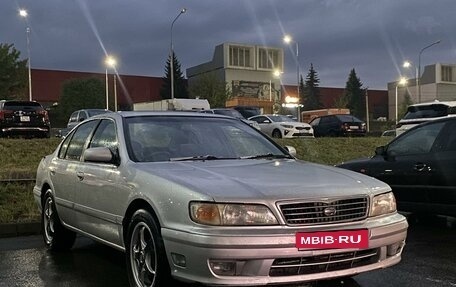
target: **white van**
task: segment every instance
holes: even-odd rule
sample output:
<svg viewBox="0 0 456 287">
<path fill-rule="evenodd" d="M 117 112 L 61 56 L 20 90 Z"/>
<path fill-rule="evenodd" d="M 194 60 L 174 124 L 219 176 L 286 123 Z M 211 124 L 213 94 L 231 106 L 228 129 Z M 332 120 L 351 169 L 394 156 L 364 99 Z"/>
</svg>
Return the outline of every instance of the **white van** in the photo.
<svg viewBox="0 0 456 287">
<path fill-rule="evenodd" d="M 436 100 L 432 102 L 422 103 L 411 105 L 407 108 L 407 111 L 403 118 L 400 120 L 396 126 L 396 136 L 400 135 L 407 130 L 421 123 L 445 117 L 452 116 L 456 116 L 456 101 L 440 101 Z"/>
</svg>

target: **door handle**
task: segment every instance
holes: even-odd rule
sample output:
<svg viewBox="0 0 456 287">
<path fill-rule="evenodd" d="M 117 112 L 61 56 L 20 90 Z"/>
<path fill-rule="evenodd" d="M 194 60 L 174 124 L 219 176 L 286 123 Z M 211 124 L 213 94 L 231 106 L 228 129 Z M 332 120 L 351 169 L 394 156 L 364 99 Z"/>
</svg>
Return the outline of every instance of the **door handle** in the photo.
<svg viewBox="0 0 456 287">
<path fill-rule="evenodd" d="M 82 181 L 84 178 L 84 173 L 82 172 L 76 172 L 76 174 L 79 180 Z"/>
<path fill-rule="evenodd" d="M 416 163 L 414 166 L 414 170 L 417 170 L 415 171 L 421 172 L 427 170 L 429 171 L 430 170 L 430 166 L 429 168 L 425 163 Z"/>
</svg>

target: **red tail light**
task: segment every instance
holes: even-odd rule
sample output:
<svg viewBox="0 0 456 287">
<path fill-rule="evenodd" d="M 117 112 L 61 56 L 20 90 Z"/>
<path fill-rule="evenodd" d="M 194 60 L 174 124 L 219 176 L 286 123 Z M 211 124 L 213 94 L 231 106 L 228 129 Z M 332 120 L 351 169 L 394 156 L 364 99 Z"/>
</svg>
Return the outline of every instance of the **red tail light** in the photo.
<svg viewBox="0 0 456 287">
<path fill-rule="evenodd" d="M 4 120 L 6 115 L 11 115 L 15 112 L 8 110 L 0 110 L 0 120 Z"/>
<path fill-rule="evenodd" d="M 38 110 L 38 114 L 43 116 L 45 121 L 48 122 L 49 120 L 48 112 L 45 110 L 40 110 L 39 112 Z"/>
</svg>

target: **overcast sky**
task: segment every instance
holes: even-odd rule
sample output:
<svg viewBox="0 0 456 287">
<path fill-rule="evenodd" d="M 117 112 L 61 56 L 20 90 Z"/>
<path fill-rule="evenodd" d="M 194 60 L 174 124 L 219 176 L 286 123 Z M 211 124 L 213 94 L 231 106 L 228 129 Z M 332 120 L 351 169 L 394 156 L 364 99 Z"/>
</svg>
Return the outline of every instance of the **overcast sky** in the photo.
<svg viewBox="0 0 456 287">
<path fill-rule="evenodd" d="M 173 29 L 174 50 L 184 73 L 187 68 L 212 60 L 215 45 L 225 42 L 256 44 L 283 47 L 285 54 L 285 66 L 282 78 L 283 84 L 296 84 L 296 72 L 295 51 L 282 43 L 283 34 L 290 34 L 299 44 L 299 64 L 304 78 L 312 62 L 318 74 L 323 87 L 344 87 L 350 70 L 354 68 L 365 87 L 376 89 L 386 89 L 387 83 L 395 80 L 402 74 L 408 77 L 414 77 L 414 71 L 408 71 L 401 67 L 406 58 L 418 66 L 418 57 L 421 49 L 438 40 L 442 42 L 422 52 L 421 67 L 437 62 L 446 63 L 456 63 L 456 0 L 185 0 L 0 0 L 0 43 L 12 43 L 26 57 L 26 25 L 31 28 L 31 50 L 32 68 L 94 72 L 104 73 L 105 67 L 103 61 L 105 52 L 115 55 L 119 60 L 118 70 L 119 74 L 140 75 L 162 77 L 170 45 L 170 29 L 172 21 L 183 7 L 188 9 L 176 22 Z M 29 15 L 27 21 L 18 16 L 18 8 L 27 8 Z"/>
</svg>

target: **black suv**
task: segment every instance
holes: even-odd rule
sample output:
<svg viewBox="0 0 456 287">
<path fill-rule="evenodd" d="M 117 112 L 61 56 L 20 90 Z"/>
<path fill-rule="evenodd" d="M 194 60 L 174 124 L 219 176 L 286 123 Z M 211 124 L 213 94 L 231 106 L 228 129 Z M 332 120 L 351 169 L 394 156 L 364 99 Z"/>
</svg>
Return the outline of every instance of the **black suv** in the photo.
<svg viewBox="0 0 456 287">
<path fill-rule="evenodd" d="M 48 113 L 38 102 L 32 101 L 1 100 L 0 103 L 0 136 L 14 136 L 16 135 L 29 136 L 50 137 L 50 123 Z"/>
<path fill-rule="evenodd" d="M 330 136 L 364 136 L 366 133 L 366 125 L 364 122 L 352 115 L 346 114 L 340 114 L 336 115 L 328 115 L 315 118 L 309 123 L 313 128 L 315 137 Z"/>
</svg>

